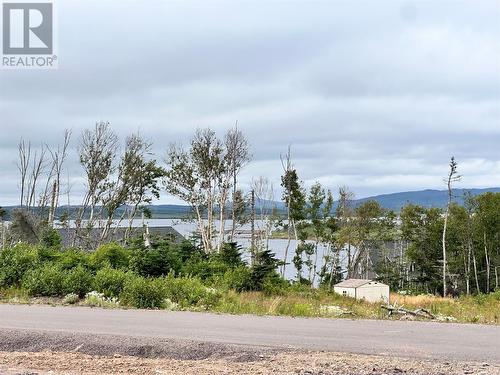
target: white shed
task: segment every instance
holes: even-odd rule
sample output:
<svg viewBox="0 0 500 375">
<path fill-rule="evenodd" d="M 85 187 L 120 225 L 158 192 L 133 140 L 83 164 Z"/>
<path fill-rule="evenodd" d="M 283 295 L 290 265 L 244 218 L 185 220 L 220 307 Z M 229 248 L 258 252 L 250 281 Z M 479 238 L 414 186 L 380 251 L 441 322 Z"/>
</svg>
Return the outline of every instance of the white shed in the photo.
<svg viewBox="0 0 500 375">
<path fill-rule="evenodd" d="M 364 279 L 348 279 L 339 283 L 334 286 L 334 291 L 339 294 L 357 299 L 363 299 L 369 302 L 376 302 L 383 301 L 387 303 L 389 302 L 389 295 L 390 291 L 388 285 L 376 281 Z"/>
</svg>

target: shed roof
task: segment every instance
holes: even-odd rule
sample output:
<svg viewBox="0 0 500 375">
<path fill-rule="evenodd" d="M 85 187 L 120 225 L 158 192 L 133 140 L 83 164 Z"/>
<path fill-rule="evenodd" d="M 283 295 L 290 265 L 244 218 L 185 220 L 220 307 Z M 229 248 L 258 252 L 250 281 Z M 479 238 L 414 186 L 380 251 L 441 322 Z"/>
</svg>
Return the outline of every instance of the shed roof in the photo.
<svg viewBox="0 0 500 375">
<path fill-rule="evenodd" d="M 365 279 L 355 279 L 351 278 L 343 281 L 339 283 L 335 284 L 335 286 L 347 288 L 357 288 L 362 286 L 371 282 L 373 280 Z"/>
</svg>

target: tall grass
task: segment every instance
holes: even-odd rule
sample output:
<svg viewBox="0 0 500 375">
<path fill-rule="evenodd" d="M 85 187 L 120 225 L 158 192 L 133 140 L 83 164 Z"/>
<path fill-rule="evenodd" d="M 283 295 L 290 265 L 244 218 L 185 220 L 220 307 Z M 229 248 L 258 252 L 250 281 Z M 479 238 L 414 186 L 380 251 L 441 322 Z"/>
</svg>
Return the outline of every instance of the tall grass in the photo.
<svg viewBox="0 0 500 375">
<path fill-rule="evenodd" d="M 226 293 L 222 299 L 213 309 L 218 312 L 236 314 L 249 314 L 306 317 L 348 318 L 371 319 L 401 319 L 396 314 L 391 317 L 380 307 L 381 303 L 370 303 L 319 290 L 311 290 L 307 292 L 293 291 L 277 296 L 270 296 L 260 292 L 245 292 L 241 293 L 231 292 Z M 453 299 L 427 295 L 411 296 L 403 296 L 396 294 L 391 294 L 391 304 L 396 304 L 412 310 L 419 308 L 427 309 L 437 316 L 445 320 L 448 316 L 450 321 L 469 323 L 500 324 L 500 291 L 489 295 L 472 296 Z"/>
</svg>

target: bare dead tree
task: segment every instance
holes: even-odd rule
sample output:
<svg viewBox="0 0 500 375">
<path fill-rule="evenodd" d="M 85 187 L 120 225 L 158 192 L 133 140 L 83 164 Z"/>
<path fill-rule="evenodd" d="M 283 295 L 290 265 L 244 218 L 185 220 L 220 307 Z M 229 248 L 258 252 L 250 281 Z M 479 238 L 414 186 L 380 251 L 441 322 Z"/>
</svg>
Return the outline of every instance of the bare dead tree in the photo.
<svg viewBox="0 0 500 375">
<path fill-rule="evenodd" d="M 237 190 L 237 178 L 242 168 L 250 161 L 251 157 L 249 150 L 249 145 L 247 140 L 243 133 L 238 128 L 238 123 L 237 121 L 233 129 L 229 130 L 225 137 L 225 142 L 230 174 L 232 178 L 232 207 L 231 211 L 232 215 L 232 222 L 230 240 L 233 241 L 234 236 L 237 223 L 236 213 L 237 207 L 236 208 Z"/>
<path fill-rule="evenodd" d="M 25 203 L 25 196 L 27 188 L 28 180 L 27 182 L 28 177 L 28 173 L 31 157 L 31 143 L 25 141 L 21 139 L 18 145 L 18 159 L 17 166 L 20 173 L 20 206 L 23 207 Z"/>
<path fill-rule="evenodd" d="M 25 204 L 28 210 L 33 210 L 36 204 L 38 183 L 41 177 L 44 172 L 45 166 L 45 162 L 46 150 L 43 145 L 39 151 L 35 151 L 32 155 L 30 171 L 28 175 L 28 179 L 27 192 Z"/>
<path fill-rule="evenodd" d="M 262 176 L 252 181 L 252 189 L 255 193 L 258 204 L 257 211 L 258 209 L 259 222 L 263 226 L 258 228 L 260 236 L 258 238 L 259 241 L 264 242 L 266 251 L 269 249 L 269 241 L 275 221 L 273 215 L 273 208 L 272 203 L 274 199 L 274 188 L 272 182 L 267 178 Z"/>
<path fill-rule="evenodd" d="M 60 145 L 54 150 L 49 149 L 50 154 L 52 161 L 52 166 L 51 168 L 53 175 L 51 205 L 50 207 L 48 221 L 49 225 L 53 225 L 55 214 L 59 204 L 60 195 L 61 187 L 61 178 L 63 167 L 67 157 L 67 151 L 70 143 L 71 137 L 71 130 L 66 129 L 64 132 L 62 145 Z"/>
<path fill-rule="evenodd" d="M 445 181 L 447 185 L 448 195 L 448 200 L 445 213 L 444 220 L 443 232 L 442 237 L 443 261 L 443 295 L 445 298 L 447 293 L 446 272 L 447 268 L 446 237 L 447 227 L 450 210 L 451 205 L 453 196 L 452 193 L 452 187 L 453 183 L 460 180 L 461 176 L 457 174 L 457 163 L 452 155 L 449 165 L 449 172 L 447 177 Z"/>
</svg>

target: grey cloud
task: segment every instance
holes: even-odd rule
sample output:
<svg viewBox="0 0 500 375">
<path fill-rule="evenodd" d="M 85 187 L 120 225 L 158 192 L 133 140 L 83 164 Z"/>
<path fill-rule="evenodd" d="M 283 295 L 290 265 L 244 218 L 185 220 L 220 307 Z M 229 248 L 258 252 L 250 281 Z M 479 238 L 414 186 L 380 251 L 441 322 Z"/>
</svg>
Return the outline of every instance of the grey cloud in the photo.
<svg viewBox="0 0 500 375">
<path fill-rule="evenodd" d="M 248 187 L 253 176 L 264 175 L 271 177 L 278 189 L 281 170 L 279 156 L 292 143 L 295 164 L 307 185 L 319 179 L 333 189 L 339 184 L 348 184 L 360 195 L 440 186 L 450 155 L 456 155 L 465 176 L 462 183 L 468 186 L 500 186 L 498 141 L 500 137 L 500 60 L 498 6 L 495 1 L 459 2 L 348 2 L 314 1 L 273 2 L 237 1 L 62 1 L 58 4 L 60 69 L 53 71 L 0 71 L 0 162 L 2 173 L 0 185 L 0 204 L 14 203 L 16 194 L 15 146 L 21 137 L 40 143 L 57 144 L 65 127 L 74 129 L 73 155 L 67 167 L 72 179 L 72 191 L 77 197 L 83 188 L 74 146 L 81 130 L 100 120 L 110 121 L 121 137 L 138 130 L 155 142 L 155 153 L 159 159 L 170 142 L 186 142 L 195 128 L 209 126 L 221 133 L 238 121 L 251 142 L 254 161 L 242 174 L 242 184 Z"/>
</svg>

